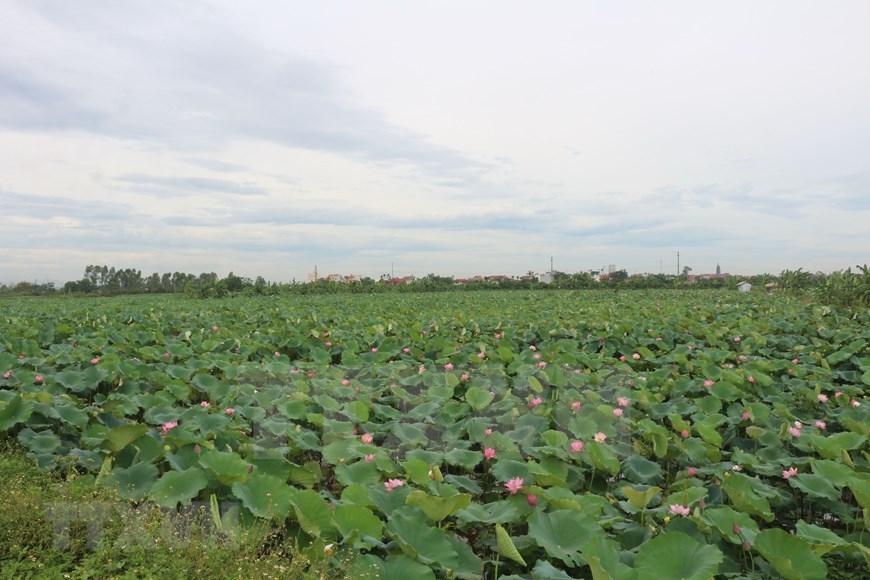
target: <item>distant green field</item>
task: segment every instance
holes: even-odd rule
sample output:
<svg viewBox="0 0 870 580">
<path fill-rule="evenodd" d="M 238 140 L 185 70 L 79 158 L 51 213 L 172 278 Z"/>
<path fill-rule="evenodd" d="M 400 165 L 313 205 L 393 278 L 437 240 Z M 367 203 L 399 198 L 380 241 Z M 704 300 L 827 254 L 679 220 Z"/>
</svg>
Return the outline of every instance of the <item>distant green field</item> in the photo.
<svg viewBox="0 0 870 580">
<path fill-rule="evenodd" d="M 771 296 L 722 291 L 508 291 L 500 292 L 235 298 L 204 300 L 164 297 L 7 299 L 0 301 L 0 438 L 18 442 L 37 466 L 65 475 L 86 474 L 118 499 L 114 511 L 152 505 L 180 513 L 205 512 L 203 527 L 232 550 L 234 535 L 265 521 L 297 539 L 307 561 L 332 566 L 353 577 L 568 578 L 708 578 L 718 574 L 778 574 L 787 578 L 859 577 L 870 556 L 866 529 L 870 507 L 870 457 L 867 452 L 870 319 L 867 309 L 842 311 Z"/>
</svg>

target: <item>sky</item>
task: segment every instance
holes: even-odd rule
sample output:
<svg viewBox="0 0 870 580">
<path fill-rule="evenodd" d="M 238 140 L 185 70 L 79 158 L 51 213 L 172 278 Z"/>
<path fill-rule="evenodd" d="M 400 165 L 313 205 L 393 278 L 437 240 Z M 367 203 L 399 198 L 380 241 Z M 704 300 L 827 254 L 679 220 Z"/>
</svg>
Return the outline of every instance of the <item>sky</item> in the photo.
<svg viewBox="0 0 870 580">
<path fill-rule="evenodd" d="M 88 263 L 153 272 L 228 273 L 277 281 L 304 280 L 310 271 L 368 276 L 518 274 L 554 269 L 574 273 L 613 264 L 631 273 L 677 273 L 677 257 L 694 272 L 777 273 L 789 268 L 828 272 L 870 262 L 870 2 L 863 0 L 620 1 L 266 1 L 3 0 L 0 27 L 0 282 L 80 280 Z"/>
</svg>

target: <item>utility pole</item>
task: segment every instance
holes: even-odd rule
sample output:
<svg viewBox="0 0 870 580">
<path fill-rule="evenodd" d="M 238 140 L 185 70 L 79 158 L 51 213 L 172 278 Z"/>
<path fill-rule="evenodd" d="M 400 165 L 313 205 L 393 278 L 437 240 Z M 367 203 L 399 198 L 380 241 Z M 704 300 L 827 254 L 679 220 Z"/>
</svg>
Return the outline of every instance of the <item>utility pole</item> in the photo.
<svg viewBox="0 0 870 580">
<path fill-rule="evenodd" d="M 551 263 L 550 268 L 550 273 L 553 273 L 554 271 L 553 255 L 552 257 L 551 255 L 550 260 Z"/>
<path fill-rule="evenodd" d="M 315 263 L 314 274 L 314 281 L 316 282 L 318 279 L 318 268 L 316 264 Z"/>
<path fill-rule="evenodd" d="M 394 266 L 394 262 L 391 262 L 391 278 L 395 278 Z"/>
<path fill-rule="evenodd" d="M 680 274 L 680 254 L 678 250 L 677 252 L 677 276 L 681 275 Z"/>
</svg>

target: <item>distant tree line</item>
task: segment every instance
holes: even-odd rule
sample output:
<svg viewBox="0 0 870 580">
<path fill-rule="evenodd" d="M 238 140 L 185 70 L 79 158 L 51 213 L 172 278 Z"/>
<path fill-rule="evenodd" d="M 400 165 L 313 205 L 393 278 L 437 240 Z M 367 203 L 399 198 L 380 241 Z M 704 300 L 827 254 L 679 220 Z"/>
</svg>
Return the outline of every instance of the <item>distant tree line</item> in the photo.
<svg viewBox="0 0 870 580">
<path fill-rule="evenodd" d="M 0 295 L 51 295 L 60 293 L 83 295 L 160 294 L 179 294 L 201 298 L 216 298 L 237 294 L 317 294 L 411 292 L 433 292 L 462 290 L 585 289 L 736 289 L 738 282 L 744 280 L 753 284 L 753 291 L 775 292 L 780 291 L 808 299 L 830 304 L 848 306 L 870 306 L 870 271 L 866 265 L 857 267 L 857 272 L 848 269 L 827 274 L 787 270 L 778 275 L 764 274 L 746 277 L 728 276 L 707 279 L 689 278 L 690 268 L 686 267 L 681 275 L 651 274 L 630 276 L 624 269 L 595 278 L 590 272 L 569 273 L 552 271 L 550 283 L 545 284 L 533 276 L 511 277 L 499 276 L 461 280 L 434 274 L 398 283 L 387 274 L 376 279 L 368 277 L 345 282 L 322 279 L 313 282 L 269 283 L 261 275 L 254 279 L 238 276 L 231 272 L 223 279 L 213 272 L 196 275 L 180 272 L 154 273 L 144 277 L 141 270 L 88 264 L 81 279 L 66 282 L 60 290 L 52 283 L 20 282 L 12 286 L 0 285 Z"/>
</svg>

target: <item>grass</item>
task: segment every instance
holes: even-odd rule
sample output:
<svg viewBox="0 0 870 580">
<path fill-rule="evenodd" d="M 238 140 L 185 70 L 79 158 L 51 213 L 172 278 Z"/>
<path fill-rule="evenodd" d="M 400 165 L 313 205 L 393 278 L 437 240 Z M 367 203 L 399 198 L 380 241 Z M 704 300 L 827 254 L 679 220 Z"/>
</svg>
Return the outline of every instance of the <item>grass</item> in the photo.
<svg viewBox="0 0 870 580">
<path fill-rule="evenodd" d="M 201 524 L 211 518 L 207 512 L 190 511 L 186 520 L 150 505 L 135 506 L 118 498 L 111 490 L 95 486 L 93 476 L 71 471 L 65 474 L 41 470 L 17 446 L 0 441 L 0 578 L 328 578 L 343 577 L 341 570 L 326 570 L 323 562 L 312 561 L 297 549 L 297 542 L 278 528 L 263 524 L 247 526 L 229 542 Z"/>
</svg>

